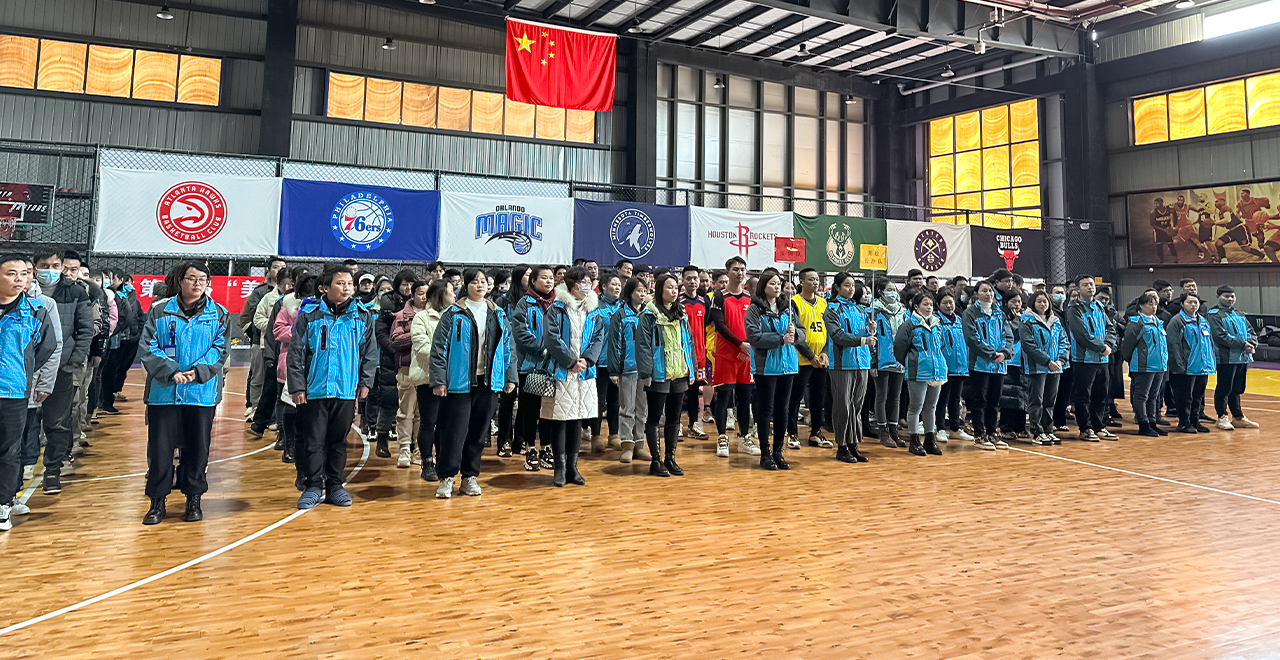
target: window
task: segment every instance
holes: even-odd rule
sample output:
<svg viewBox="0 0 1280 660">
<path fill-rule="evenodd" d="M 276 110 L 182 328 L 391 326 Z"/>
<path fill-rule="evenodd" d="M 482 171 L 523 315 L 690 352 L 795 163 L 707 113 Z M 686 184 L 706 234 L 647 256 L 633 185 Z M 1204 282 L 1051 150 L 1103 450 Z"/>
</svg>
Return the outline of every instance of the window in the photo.
<svg viewBox="0 0 1280 660">
<path fill-rule="evenodd" d="M 1133 144 L 1143 145 L 1280 125 L 1280 72 L 1266 74 L 1146 97 L 1132 99 L 1132 114 Z"/>
<path fill-rule="evenodd" d="M 328 76 L 326 115 L 331 118 L 478 133 L 591 144 L 595 142 L 596 113 L 589 111 L 570 110 L 525 104 L 506 99 L 502 93 L 468 90 L 354 75 L 331 71 Z"/>
<path fill-rule="evenodd" d="M 220 103 L 221 59 L 66 41 L 0 34 L 0 86 L 66 93 L 214 106 Z"/>
<path fill-rule="evenodd" d="M 962 223 L 967 219 L 970 223 L 996 227 L 1040 228 L 1040 172 L 1038 100 L 1030 99 L 954 116 L 932 120 L 928 126 L 928 176 L 930 201 L 935 222 Z M 997 213 L 955 213 L 959 211 L 992 211 Z"/>
</svg>

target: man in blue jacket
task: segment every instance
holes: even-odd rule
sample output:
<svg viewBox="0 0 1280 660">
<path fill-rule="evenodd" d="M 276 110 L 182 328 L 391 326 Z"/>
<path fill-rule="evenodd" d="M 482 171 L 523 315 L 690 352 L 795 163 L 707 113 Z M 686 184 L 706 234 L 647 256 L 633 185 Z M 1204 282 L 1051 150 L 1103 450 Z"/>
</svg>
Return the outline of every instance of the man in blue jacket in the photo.
<svg viewBox="0 0 1280 660">
<path fill-rule="evenodd" d="M 1232 287 L 1224 285 L 1217 288 L 1218 306 L 1209 310 L 1206 315 L 1211 331 L 1217 366 L 1217 377 L 1214 399 L 1217 428 L 1224 430 L 1239 428 L 1257 429 L 1259 425 L 1245 417 L 1242 410 L 1240 396 L 1245 391 L 1248 366 L 1252 361 L 1258 343 L 1257 336 L 1245 317 L 1235 309 L 1236 295 Z"/>
<path fill-rule="evenodd" d="M 1101 303 L 1094 299 L 1096 284 L 1092 275 L 1081 275 L 1076 278 L 1078 298 L 1069 304 L 1065 313 L 1071 344 L 1070 358 L 1073 371 L 1072 393 L 1080 441 L 1118 440 L 1106 427 L 1108 391 L 1108 358 L 1117 348 L 1117 333 L 1113 322 Z"/>
<path fill-rule="evenodd" d="M 335 506 L 351 506 L 352 499 L 343 486 L 346 458 L 346 439 L 354 416 L 356 400 L 366 398 L 375 376 L 379 353 L 373 330 L 373 313 L 353 298 L 355 284 L 351 270 L 344 266 L 325 269 L 317 283 L 318 299 L 307 299 L 299 309 L 287 358 L 287 386 L 298 411 L 297 430 L 299 438 L 296 457 L 302 474 L 303 492 L 297 503 L 299 509 L 314 508 L 322 499 Z"/>
</svg>

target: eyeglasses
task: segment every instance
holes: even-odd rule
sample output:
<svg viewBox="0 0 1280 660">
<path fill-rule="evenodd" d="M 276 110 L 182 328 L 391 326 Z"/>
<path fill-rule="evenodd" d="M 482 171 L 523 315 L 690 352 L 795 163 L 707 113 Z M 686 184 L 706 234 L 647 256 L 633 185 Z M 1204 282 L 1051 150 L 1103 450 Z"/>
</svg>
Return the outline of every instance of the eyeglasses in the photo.
<svg viewBox="0 0 1280 660">
<path fill-rule="evenodd" d="M 209 279 L 206 277 L 195 278 L 191 277 L 184 277 L 183 281 L 190 284 L 199 286 L 203 286 L 209 284 Z"/>
</svg>

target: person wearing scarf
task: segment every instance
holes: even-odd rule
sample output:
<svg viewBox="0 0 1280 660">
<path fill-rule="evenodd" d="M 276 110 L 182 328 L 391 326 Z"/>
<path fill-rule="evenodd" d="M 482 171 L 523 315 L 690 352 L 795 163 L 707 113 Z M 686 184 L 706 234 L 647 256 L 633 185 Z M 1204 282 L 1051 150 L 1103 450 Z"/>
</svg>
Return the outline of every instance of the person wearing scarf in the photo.
<svg viewBox="0 0 1280 660">
<path fill-rule="evenodd" d="M 911 311 L 895 336 L 894 356 L 903 367 L 909 396 L 908 417 L 910 435 L 909 452 L 918 456 L 943 454 L 936 444 L 936 410 L 941 387 L 947 380 L 947 361 L 943 351 L 945 332 L 938 317 L 934 315 L 934 301 L 930 293 L 922 291 L 913 296 L 910 302 Z"/>
<path fill-rule="evenodd" d="M 604 453 L 606 447 L 620 448 L 619 435 L 619 415 L 618 386 L 612 381 L 609 365 L 611 335 L 607 331 L 611 325 L 611 321 L 623 304 L 620 297 L 623 283 L 616 273 L 606 273 L 599 282 L 599 305 L 592 313 L 598 316 L 601 323 L 606 329 L 605 344 L 601 352 L 600 362 L 597 367 L 597 398 L 600 405 L 599 414 L 589 420 L 586 427 L 591 439 L 593 453 Z M 608 445 L 601 438 L 602 420 L 607 420 L 609 425 Z"/>
<path fill-rule="evenodd" d="M 542 453 L 538 449 L 538 412 L 542 404 L 538 394 L 526 392 L 526 382 L 529 374 L 535 371 L 546 372 L 548 355 L 543 343 L 544 325 L 547 314 L 555 300 L 554 287 L 554 272 L 551 266 L 537 265 L 529 269 L 525 288 L 520 299 L 514 305 L 509 316 L 519 378 L 519 383 L 512 452 L 525 454 L 524 468 L 527 472 L 553 468 L 553 458 L 548 436 L 541 437 Z"/>
<path fill-rule="evenodd" d="M 655 281 L 656 294 L 640 314 L 636 329 L 636 364 L 638 377 L 645 388 L 647 403 L 645 435 L 651 456 L 650 475 L 664 477 L 684 475 L 674 457 L 685 394 L 696 377 L 692 337 L 684 307 L 680 297 L 678 279 L 670 274 L 662 274 Z M 658 425 L 665 415 L 663 435 L 665 443 L 663 459 L 659 460 Z"/>
<path fill-rule="evenodd" d="M 598 306 L 598 295 L 592 291 L 586 270 L 580 266 L 566 271 L 562 284 L 555 289 L 555 303 L 548 313 L 544 341 L 557 387 L 554 396 L 541 398 L 540 416 L 543 436 L 551 438 L 553 450 L 554 487 L 563 487 L 567 482 L 585 486 L 585 480 L 576 468 L 582 439 L 581 426 L 599 413 L 596 384 L 596 367 L 604 342 L 605 329 L 602 317 L 591 314 Z"/>
<path fill-rule="evenodd" d="M 518 398 L 518 392 L 504 392 L 498 393 L 497 428 L 497 456 L 502 457 L 510 457 L 513 453 L 513 445 L 515 404 Z M 495 295 L 494 300 L 509 318 L 516 305 L 520 301 L 527 291 L 530 266 L 521 265 L 512 269 L 510 276 L 506 280 L 508 289 L 500 295 Z M 500 282 L 496 277 L 495 286 Z"/>
<path fill-rule="evenodd" d="M 875 298 L 871 304 L 877 339 L 872 372 L 875 388 L 874 413 L 880 444 L 893 448 L 905 448 L 908 444 L 900 439 L 898 426 L 903 378 L 903 366 L 895 359 L 893 347 L 897 331 L 906 318 L 906 308 L 900 303 L 898 290 L 888 280 L 877 280 L 873 286 Z"/>
</svg>

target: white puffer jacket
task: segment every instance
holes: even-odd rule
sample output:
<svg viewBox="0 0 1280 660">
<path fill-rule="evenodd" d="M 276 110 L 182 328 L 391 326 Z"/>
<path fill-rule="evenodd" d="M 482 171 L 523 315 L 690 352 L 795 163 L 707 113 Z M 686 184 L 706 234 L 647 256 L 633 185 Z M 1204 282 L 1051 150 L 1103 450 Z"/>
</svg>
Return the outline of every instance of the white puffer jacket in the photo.
<svg viewBox="0 0 1280 660">
<path fill-rule="evenodd" d="M 558 383 L 555 397 L 543 397 L 540 418 L 560 421 L 588 419 L 599 416 L 598 401 L 595 380 L 571 378 L 563 382 Z M 565 306 L 571 327 L 571 349 L 575 351 L 582 345 L 582 336 L 587 316 L 598 306 L 598 296 L 592 291 L 580 302 L 561 284 L 556 287 L 557 300 Z"/>
</svg>

